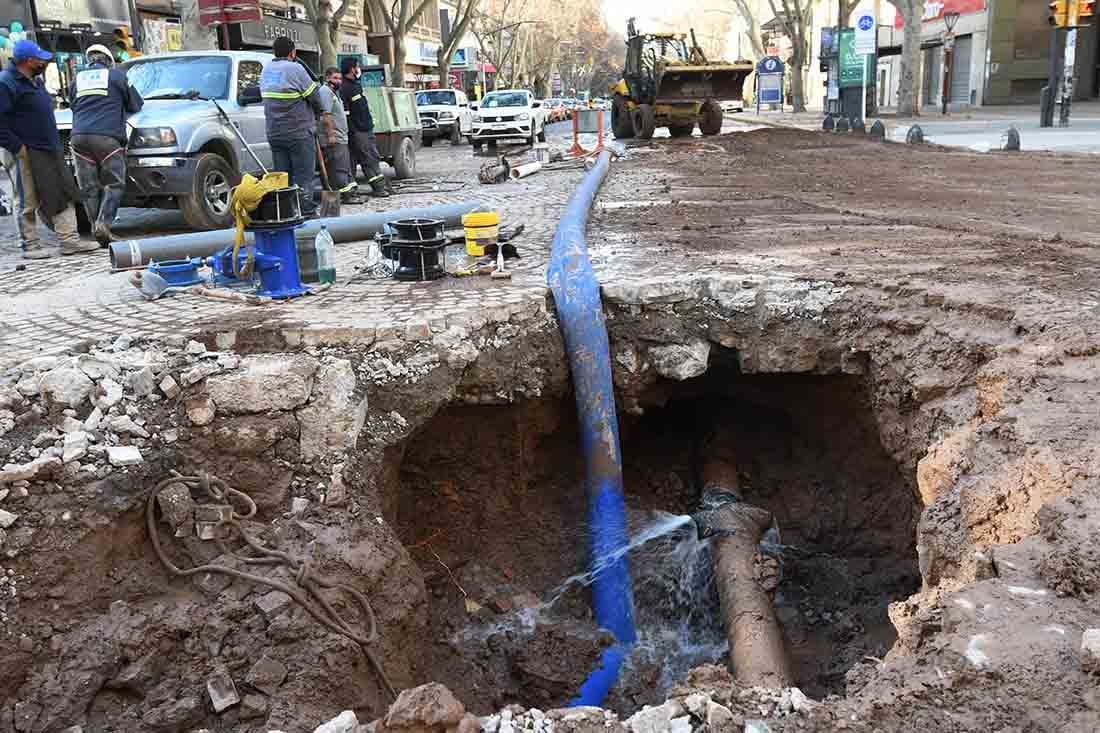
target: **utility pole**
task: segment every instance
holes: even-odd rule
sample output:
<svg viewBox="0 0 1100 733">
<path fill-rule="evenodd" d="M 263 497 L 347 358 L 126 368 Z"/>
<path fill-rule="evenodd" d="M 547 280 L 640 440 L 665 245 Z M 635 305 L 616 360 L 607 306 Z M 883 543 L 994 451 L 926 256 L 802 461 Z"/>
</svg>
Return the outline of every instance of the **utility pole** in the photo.
<svg viewBox="0 0 1100 733">
<path fill-rule="evenodd" d="M 1095 12 L 1095 0 L 1055 0 L 1049 3 L 1048 19 L 1052 28 L 1050 73 L 1041 99 L 1040 126 L 1045 127 L 1053 126 L 1053 109 L 1055 104 L 1060 105 L 1059 126 L 1066 127 L 1069 123 L 1075 80 L 1075 71 L 1077 28 L 1083 24 L 1087 25 Z M 1059 40 L 1061 29 L 1065 29 L 1064 46 Z M 1058 58 L 1058 50 L 1063 50 L 1061 64 Z"/>
<path fill-rule="evenodd" d="M 952 11 L 943 13 L 943 18 L 945 25 L 945 32 L 943 38 L 944 57 L 942 90 L 941 92 L 942 114 L 947 116 L 950 93 L 950 84 L 954 37 L 953 29 L 961 14 Z"/>
</svg>

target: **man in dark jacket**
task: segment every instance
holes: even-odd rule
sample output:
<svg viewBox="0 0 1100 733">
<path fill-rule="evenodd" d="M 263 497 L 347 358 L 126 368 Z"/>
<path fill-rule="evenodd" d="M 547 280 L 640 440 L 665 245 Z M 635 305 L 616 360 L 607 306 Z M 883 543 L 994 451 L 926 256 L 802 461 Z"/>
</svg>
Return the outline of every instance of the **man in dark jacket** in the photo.
<svg viewBox="0 0 1100 733">
<path fill-rule="evenodd" d="M 53 56 L 29 40 L 20 40 L 13 46 L 11 66 L 0 74 L 0 145 L 15 156 L 16 190 L 21 210 L 20 229 L 24 259 L 47 259 L 51 254 L 41 246 L 37 230 L 36 212 L 51 225 L 59 240 L 63 256 L 98 250 L 97 243 L 80 241 L 74 204 L 80 201 L 79 191 L 66 163 L 54 113 L 53 99 L 40 78 Z"/>
<path fill-rule="evenodd" d="M 353 178 L 357 167 L 361 165 L 371 187 L 371 196 L 384 197 L 389 195 L 386 186 L 385 178 L 381 172 L 380 159 L 375 142 L 372 118 L 363 88 L 360 82 L 361 72 L 358 60 L 349 57 L 342 60 L 341 67 L 343 79 L 340 85 L 340 92 L 349 119 L 349 147 L 351 155 Z"/>
<path fill-rule="evenodd" d="M 127 82 L 126 72 L 114 67 L 110 51 L 104 46 L 97 44 L 88 48 L 86 55 L 88 66 L 78 73 L 69 91 L 73 118 L 71 143 L 76 173 L 88 219 L 93 223 L 95 239 L 105 248 L 112 241 L 111 226 L 114 221 L 126 187 L 126 117 L 141 110 L 143 101 L 139 93 Z"/>
</svg>

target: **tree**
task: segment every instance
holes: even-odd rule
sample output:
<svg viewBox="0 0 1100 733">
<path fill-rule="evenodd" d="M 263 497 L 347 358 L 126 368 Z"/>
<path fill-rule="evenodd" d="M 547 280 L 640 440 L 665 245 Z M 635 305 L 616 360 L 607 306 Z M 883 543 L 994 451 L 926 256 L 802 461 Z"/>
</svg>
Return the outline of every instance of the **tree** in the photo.
<svg viewBox="0 0 1100 733">
<path fill-rule="evenodd" d="M 337 9 L 333 10 L 333 0 L 303 0 L 306 12 L 311 21 L 317 36 L 320 53 L 320 65 L 322 70 L 337 64 L 337 36 L 339 29 L 339 24 L 350 6 L 350 0 L 343 1 Z"/>
<path fill-rule="evenodd" d="M 183 47 L 189 50 L 214 50 L 218 49 L 217 32 L 216 26 L 202 26 L 199 21 L 200 16 L 197 0 L 181 3 L 181 32 Z"/>
<path fill-rule="evenodd" d="M 811 0 L 780 0 L 781 5 L 777 8 L 775 0 L 768 0 L 771 9 L 791 44 L 791 54 L 788 60 L 790 69 L 790 87 L 793 111 L 802 112 L 806 111 L 804 91 L 805 70 L 809 47 L 809 35 L 812 12 Z"/>
<path fill-rule="evenodd" d="M 900 68 L 897 111 L 899 116 L 919 116 L 919 98 L 921 82 L 921 26 L 924 13 L 925 0 L 890 0 L 903 20 L 903 38 Z"/>
<path fill-rule="evenodd" d="M 365 12 L 370 17 L 381 17 L 393 41 L 393 61 L 392 66 L 393 86 L 405 86 L 404 71 L 406 52 L 406 37 L 411 29 L 418 21 L 433 0 L 392 0 L 392 6 L 389 0 L 365 0 Z M 373 9 L 374 13 L 369 12 Z"/>
<path fill-rule="evenodd" d="M 456 15 L 451 24 L 450 35 L 443 41 L 437 54 L 437 63 L 440 80 L 440 87 L 445 88 L 450 87 L 449 76 L 449 70 L 452 57 L 470 27 L 475 16 L 478 5 L 478 0 L 458 0 L 455 4 Z"/>
<path fill-rule="evenodd" d="M 755 60 L 762 59 L 765 55 L 765 49 L 759 20 L 749 7 L 747 0 L 734 0 L 735 5 L 746 25 L 746 34 L 750 40 Z"/>
<path fill-rule="evenodd" d="M 502 84 L 506 87 L 511 86 L 516 75 L 516 70 L 513 58 L 522 35 L 520 29 L 526 24 L 533 22 L 524 18 L 530 0 L 482 0 L 482 5 L 473 22 L 472 29 L 477 40 L 483 63 L 487 62 L 496 68 L 496 88 Z"/>
</svg>

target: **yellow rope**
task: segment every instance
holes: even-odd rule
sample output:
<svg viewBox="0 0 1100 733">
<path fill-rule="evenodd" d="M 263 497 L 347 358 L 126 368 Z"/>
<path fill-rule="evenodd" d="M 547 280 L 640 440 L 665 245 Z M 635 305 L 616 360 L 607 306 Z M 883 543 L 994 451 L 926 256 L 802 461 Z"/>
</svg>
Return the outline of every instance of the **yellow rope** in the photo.
<svg viewBox="0 0 1100 733">
<path fill-rule="evenodd" d="M 251 223 L 250 213 L 256 209 L 265 195 L 271 192 L 289 187 L 289 181 L 287 172 L 268 172 L 260 180 L 249 174 L 245 174 L 239 184 L 234 188 L 230 204 L 236 224 L 236 233 L 232 259 L 232 268 L 235 276 L 241 280 L 251 275 L 254 262 L 254 253 L 252 248 L 247 248 L 248 258 L 244 267 L 238 270 L 239 251 L 245 241 L 245 227 Z"/>
</svg>

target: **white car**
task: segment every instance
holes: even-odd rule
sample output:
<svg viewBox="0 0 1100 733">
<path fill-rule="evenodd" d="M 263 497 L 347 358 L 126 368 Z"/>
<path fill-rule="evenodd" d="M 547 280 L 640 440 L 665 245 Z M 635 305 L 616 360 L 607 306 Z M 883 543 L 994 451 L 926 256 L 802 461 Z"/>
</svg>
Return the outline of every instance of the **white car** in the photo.
<svg viewBox="0 0 1100 733">
<path fill-rule="evenodd" d="M 422 90 L 416 93 L 417 109 L 422 129 L 422 142 L 425 147 L 431 147 L 437 138 L 448 139 L 453 144 L 460 144 L 463 135 L 469 134 L 471 127 L 470 122 L 471 116 L 467 98 L 464 92 L 451 89 Z"/>
<path fill-rule="evenodd" d="M 471 103 L 472 114 L 470 139 L 475 149 L 480 149 L 485 142 L 494 142 L 499 140 L 521 138 L 532 144 L 538 141 L 545 141 L 545 111 L 541 103 L 528 90 L 501 90 L 488 93 L 478 104 Z"/>
</svg>

